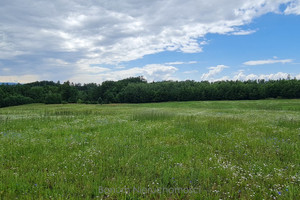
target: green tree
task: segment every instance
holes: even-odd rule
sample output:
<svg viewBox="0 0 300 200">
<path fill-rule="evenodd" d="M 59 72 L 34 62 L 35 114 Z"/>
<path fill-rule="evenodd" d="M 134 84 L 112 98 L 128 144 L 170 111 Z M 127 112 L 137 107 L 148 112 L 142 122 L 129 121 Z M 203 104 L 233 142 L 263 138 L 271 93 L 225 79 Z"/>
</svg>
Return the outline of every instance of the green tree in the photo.
<svg viewBox="0 0 300 200">
<path fill-rule="evenodd" d="M 60 94 L 58 93 L 52 93 L 51 91 L 46 95 L 45 99 L 45 103 L 48 104 L 60 104 L 62 103 L 62 99 Z"/>
</svg>

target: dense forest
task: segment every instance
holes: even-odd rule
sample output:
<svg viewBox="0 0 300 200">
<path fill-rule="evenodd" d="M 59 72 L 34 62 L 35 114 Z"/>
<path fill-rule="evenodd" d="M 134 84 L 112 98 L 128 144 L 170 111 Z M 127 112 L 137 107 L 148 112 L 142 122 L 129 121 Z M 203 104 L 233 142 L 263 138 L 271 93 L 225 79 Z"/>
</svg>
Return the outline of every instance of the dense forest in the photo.
<svg viewBox="0 0 300 200">
<path fill-rule="evenodd" d="M 153 82 L 149 83 L 142 77 L 135 77 L 117 81 L 104 81 L 101 85 L 93 83 L 87 84 L 75 84 L 68 81 L 61 84 L 60 82 L 44 81 L 25 84 L 18 84 L 14 85 L 8 84 L 0 84 L 0 107 L 4 107 L 18 105 L 33 103 L 44 103 L 49 104 L 72 103 L 101 104 L 114 103 L 138 103 L 155 102 L 178 101 L 220 100 L 250 100 L 270 98 L 300 98 L 300 80 L 293 79 L 289 80 L 273 80 L 267 81 L 263 80 L 235 81 L 227 81 L 209 82 L 205 81 L 199 82 L 187 80 L 188 81 L 171 81 Z"/>
</svg>

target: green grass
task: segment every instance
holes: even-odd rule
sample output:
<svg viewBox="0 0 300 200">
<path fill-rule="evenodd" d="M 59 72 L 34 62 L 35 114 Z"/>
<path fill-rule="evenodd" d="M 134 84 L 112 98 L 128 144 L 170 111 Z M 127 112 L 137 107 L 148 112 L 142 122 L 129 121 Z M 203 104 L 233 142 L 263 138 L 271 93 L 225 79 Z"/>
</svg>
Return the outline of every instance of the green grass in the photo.
<svg viewBox="0 0 300 200">
<path fill-rule="evenodd" d="M 141 104 L 99 105 L 82 105 L 78 104 L 50 105 L 35 104 L 0 109 L 0 199 L 153 199 L 300 199 L 300 100 L 262 100 L 260 101 L 226 101 L 180 102 Z"/>
</svg>

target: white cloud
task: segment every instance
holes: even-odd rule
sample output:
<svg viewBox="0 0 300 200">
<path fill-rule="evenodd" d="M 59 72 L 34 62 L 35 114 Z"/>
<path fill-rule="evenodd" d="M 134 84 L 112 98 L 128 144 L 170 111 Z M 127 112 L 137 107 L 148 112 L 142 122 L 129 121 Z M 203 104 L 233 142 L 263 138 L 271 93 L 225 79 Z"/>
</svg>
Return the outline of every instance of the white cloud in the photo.
<svg viewBox="0 0 300 200">
<path fill-rule="evenodd" d="M 0 76 L 0 82 L 7 82 L 22 83 L 26 83 L 33 82 L 39 80 L 41 80 L 39 76 L 35 75 L 23 75 L 21 76 Z"/>
<path fill-rule="evenodd" d="M 108 71 L 110 71 L 110 69 L 108 68 L 98 66 L 86 65 L 80 65 L 78 69 L 78 73 L 96 74 Z"/>
<path fill-rule="evenodd" d="M 196 39 L 191 39 L 189 40 L 184 43 L 182 43 L 180 48 L 179 48 L 182 52 L 187 53 L 195 53 L 202 52 L 202 49 L 200 45 Z"/>
<path fill-rule="evenodd" d="M 12 70 L 9 68 L 2 68 L 1 70 L 4 72 L 10 72 Z"/>
<path fill-rule="evenodd" d="M 281 63 L 283 64 L 292 62 L 294 60 L 290 59 L 278 60 L 273 59 L 269 59 L 267 60 L 260 60 L 248 61 L 243 63 L 244 65 L 248 65 L 252 66 L 257 65 L 261 65 L 270 64 Z"/>
<path fill-rule="evenodd" d="M 2 0 L 0 8 L 0 59 L 6 60 L 8 67 L 12 67 L 21 75 L 29 74 L 33 72 L 41 74 L 53 74 L 45 79 L 52 78 L 59 70 L 59 76 L 67 78 L 75 76 L 79 72 L 85 73 L 87 71 L 97 73 L 107 69 L 99 67 L 94 68 L 88 67 L 97 64 L 117 64 L 121 62 L 135 60 L 147 55 L 165 51 L 178 51 L 186 53 L 192 53 L 201 52 L 203 46 L 208 44 L 203 38 L 207 33 L 245 35 L 254 32 L 237 28 L 250 22 L 255 18 L 270 12 L 279 12 L 279 6 L 283 3 L 292 2 L 285 11 L 286 14 L 299 14 L 299 1 L 283 0 L 247 0 L 243 1 L 229 0 L 224 1 L 214 0 L 207 1 L 201 0 L 174 0 L 164 1 L 158 0 L 144 1 L 128 0 L 100 1 L 86 0 L 66 1 L 62 0 L 42 1 L 29 0 L 25 2 L 21 0 Z M 50 65 L 45 61 L 48 59 L 58 60 Z"/>
<path fill-rule="evenodd" d="M 230 80 L 230 77 L 228 76 L 223 76 L 223 77 L 215 79 L 213 79 L 213 82 L 219 81 L 223 81 Z"/>
<path fill-rule="evenodd" d="M 191 74 L 198 73 L 198 71 L 196 70 L 190 70 L 192 71 L 188 71 L 182 72 L 185 74 Z"/>
<path fill-rule="evenodd" d="M 127 67 L 123 66 L 116 66 L 113 68 L 118 69 L 123 69 Z"/>
<path fill-rule="evenodd" d="M 170 62 L 164 64 L 171 65 L 181 65 L 185 63 L 186 62 L 174 61 L 176 62 Z"/>
<path fill-rule="evenodd" d="M 295 14 L 300 15 L 300 2 L 299 0 L 295 0 L 291 2 L 288 6 L 284 12 L 286 14 Z"/>
<path fill-rule="evenodd" d="M 258 31 L 256 30 L 241 30 L 231 33 L 233 35 L 249 35 L 254 33 Z"/>
<path fill-rule="evenodd" d="M 288 73 L 280 72 L 279 72 L 275 74 L 245 74 L 243 70 L 240 70 L 233 78 L 233 80 L 245 80 L 243 81 L 250 80 L 263 80 L 261 79 L 268 80 L 272 80 L 285 79 L 287 78 L 289 74 Z"/>
<path fill-rule="evenodd" d="M 123 70 L 109 71 L 101 73 L 79 73 L 69 79 L 74 82 L 88 83 L 91 82 L 100 83 L 106 80 L 118 80 L 130 77 L 142 76 L 148 80 L 146 81 L 152 81 L 173 80 L 178 80 L 178 78 L 174 77 L 174 73 L 178 70 L 176 67 L 158 64 L 152 64 L 142 67 L 136 67 Z"/>
<path fill-rule="evenodd" d="M 238 80 L 242 81 L 253 80 L 263 80 L 261 79 L 268 80 L 273 80 L 286 79 L 290 76 L 291 78 L 295 78 L 294 77 L 299 80 L 300 80 L 300 74 L 291 74 L 283 72 L 272 73 L 268 74 L 257 74 L 249 73 L 251 74 L 246 74 L 244 70 L 239 70 L 241 71 L 236 72 L 234 76 L 224 76 L 220 78 L 216 78 L 212 77 L 209 81 L 213 82 L 220 81 L 232 80 L 234 81 Z"/>
<path fill-rule="evenodd" d="M 191 64 L 195 64 L 198 62 L 196 61 L 183 62 L 181 61 L 176 61 L 174 62 L 169 62 L 164 64 L 169 65 L 176 65 Z"/>
<path fill-rule="evenodd" d="M 204 80 L 210 80 L 216 75 L 220 74 L 224 69 L 229 68 L 228 66 L 222 65 L 218 65 L 215 67 L 211 67 L 207 69 L 210 69 L 208 73 L 206 73 L 202 74 L 201 79 Z"/>
</svg>

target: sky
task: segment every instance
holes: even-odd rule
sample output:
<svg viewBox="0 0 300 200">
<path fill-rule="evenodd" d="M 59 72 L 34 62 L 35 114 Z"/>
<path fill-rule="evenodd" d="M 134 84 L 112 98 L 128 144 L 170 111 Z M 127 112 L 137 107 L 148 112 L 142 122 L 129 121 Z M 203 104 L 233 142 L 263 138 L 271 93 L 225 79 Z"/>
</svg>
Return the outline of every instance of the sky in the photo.
<svg viewBox="0 0 300 200">
<path fill-rule="evenodd" d="M 181 81 L 188 80 L 203 81 L 273 79 L 280 79 L 290 77 L 300 79 L 300 0 L 150 0 L 103 0 L 99 1 L 91 0 L 0 0 L 0 82 L 12 82 L 25 83 L 44 80 L 64 82 L 68 80 L 75 83 L 101 83 L 107 80 L 118 80 L 130 77 L 142 76 L 149 81 L 176 80 Z"/>
</svg>

